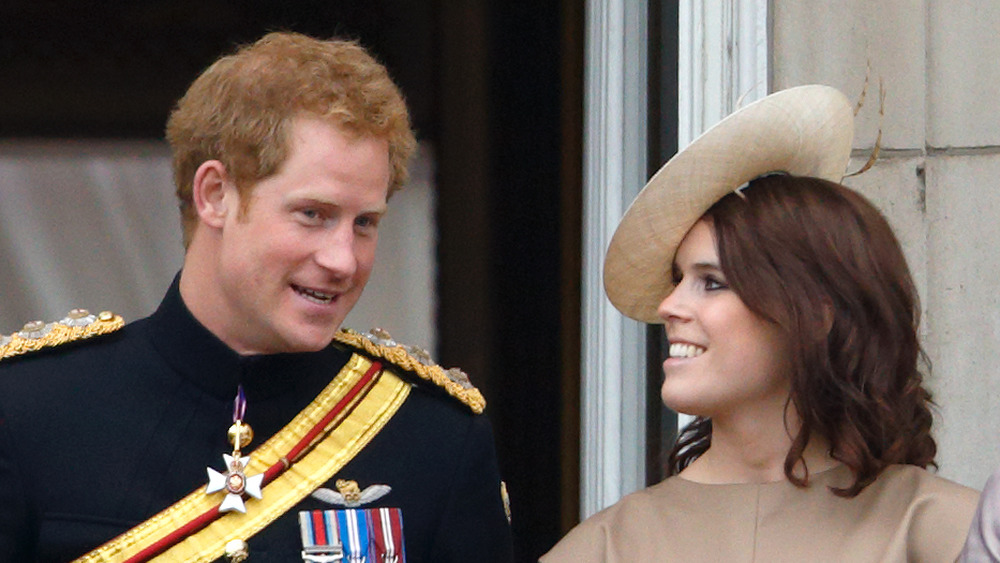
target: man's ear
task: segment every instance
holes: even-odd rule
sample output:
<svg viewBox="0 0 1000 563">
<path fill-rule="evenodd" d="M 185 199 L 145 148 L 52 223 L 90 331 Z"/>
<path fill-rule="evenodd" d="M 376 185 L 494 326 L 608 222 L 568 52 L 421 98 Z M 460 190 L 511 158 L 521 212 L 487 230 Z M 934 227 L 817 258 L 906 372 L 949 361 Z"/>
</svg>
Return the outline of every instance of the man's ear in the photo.
<svg viewBox="0 0 1000 563">
<path fill-rule="evenodd" d="M 195 172 L 192 188 L 192 201 L 201 223 L 214 228 L 220 228 L 224 225 L 227 214 L 235 208 L 237 203 L 234 199 L 236 195 L 224 164 L 217 160 L 209 160 L 202 163 Z"/>
</svg>

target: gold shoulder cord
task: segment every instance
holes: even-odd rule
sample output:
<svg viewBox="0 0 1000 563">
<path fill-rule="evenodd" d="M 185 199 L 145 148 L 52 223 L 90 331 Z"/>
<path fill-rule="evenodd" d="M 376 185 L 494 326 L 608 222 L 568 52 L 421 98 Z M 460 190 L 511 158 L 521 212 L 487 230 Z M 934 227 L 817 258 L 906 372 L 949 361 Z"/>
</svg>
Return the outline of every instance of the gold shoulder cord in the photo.
<svg viewBox="0 0 1000 563">
<path fill-rule="evenodd" d="M 468 406 L 475 414 L 481 414 L 485 410 L 486 402 L 480 391 L 472 385 L 467 374 L 458 368 L 445 369 L 433 362 L 427 352 L 417 347 L 398 344 L 384 330 L 375 328 L 364 334 L 348 329 L 340 330 L 334 338 L 337 342 L 362 351 L 372 357 L 385 360 L 428 381 L 441 387 L 449 394 Z"/>
<path fill-rule="evenodd" d="M 23 329 L 8 336 L 0 335 L 0 360 L 76 341 L 114 332 L 122 328 L 125 324 L 122 317 L 107 311 L 94 315 L 83 309 L 75 309 L 68 313 L 66 317 L 57 322 L 49 323 L 34 321 L 26 324 Z"/>
</svg>

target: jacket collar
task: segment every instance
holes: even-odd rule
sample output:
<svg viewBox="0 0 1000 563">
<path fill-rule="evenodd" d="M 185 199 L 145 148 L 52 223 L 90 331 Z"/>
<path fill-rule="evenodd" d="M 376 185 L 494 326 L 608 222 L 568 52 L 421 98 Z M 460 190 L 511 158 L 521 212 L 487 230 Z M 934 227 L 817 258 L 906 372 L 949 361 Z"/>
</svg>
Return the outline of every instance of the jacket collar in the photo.
<svg viewBox="0 0 1000 563">
<path fill-rule="evenodd" d="M 187 308 L 180 294 L 178 273 L 156 311 L 149 319 L 148 333 L 153 346 L 176 372 L 199 388 L 220 399 L 234 398 L 238 384 L 243 384 L 248 400 L 274 397 L 290 392 L 298 385 L 317 386 L 330 381 L 350 357 L 350 353 L 331 345 L 317 352 L 242 356 L 230 348 L 200 323 Z"/>
</svg>

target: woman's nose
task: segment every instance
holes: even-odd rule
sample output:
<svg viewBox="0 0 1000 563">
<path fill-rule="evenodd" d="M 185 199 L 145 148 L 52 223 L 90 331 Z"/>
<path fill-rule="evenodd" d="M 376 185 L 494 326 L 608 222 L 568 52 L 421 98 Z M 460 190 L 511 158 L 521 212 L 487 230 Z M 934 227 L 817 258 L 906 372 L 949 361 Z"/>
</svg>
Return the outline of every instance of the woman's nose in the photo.
<svg viewBox="0 0 1000 563">
<path fill-rule="evenodd" d="M 685 318 L 686 307 L 683 298 L 684 290 L 680 282 L 675 286 L 667 296 L 662 300 L 657 309 L 658 315 L 665 323 L 673 319 L 681 319 Z"/>
</svg>

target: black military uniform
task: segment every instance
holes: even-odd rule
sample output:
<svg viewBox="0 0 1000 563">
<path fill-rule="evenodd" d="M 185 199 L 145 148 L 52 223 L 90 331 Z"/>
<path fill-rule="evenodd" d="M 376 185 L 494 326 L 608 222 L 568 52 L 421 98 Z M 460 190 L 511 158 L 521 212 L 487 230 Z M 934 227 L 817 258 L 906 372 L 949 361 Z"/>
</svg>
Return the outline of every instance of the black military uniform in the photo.
<svg viewBox="0 0 1000 563">
<path fill-rule="evenodd" d="M 326 386 L 352 354 L 337 344 L 315 353 L 241 357 L 201 326 L 184 306 L 175 281 L 156 313 L 112 334 L 0 361 L 0 561 L 64 561 L 80 556 L 142 522 L 206 483 L 206 467 L 223 470 L 222 454 L 233 450 L 227 439 L 237 385 L 242 384 L 247 398 L 246 422 L 254 428 L 256 445 L 280 430 Z M 500 492 L 500 483 L 489 421 L 432 385 L 413 376 L 410 396 L 380 433 L 334 477 L 357 481 L 361 489 L 373 484 L 388 484 L 392 491 L 370 505 L 401 508 L 408 562 L 510 561 L 510 531 Z M 298 511 L 333 508 L 318 500 L 308 497 L 249 540 L 250 561 L 302 561 Z"/>
</svg>

